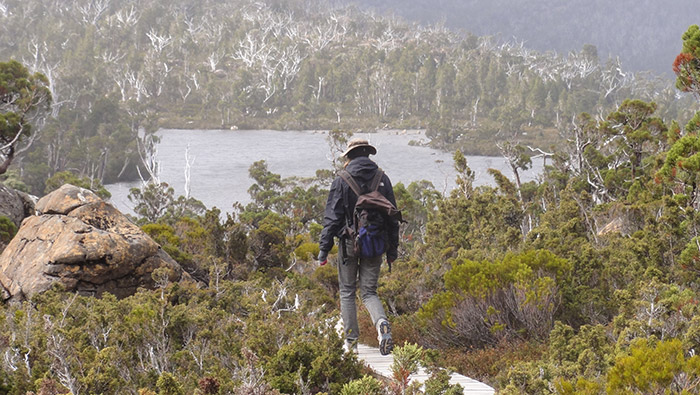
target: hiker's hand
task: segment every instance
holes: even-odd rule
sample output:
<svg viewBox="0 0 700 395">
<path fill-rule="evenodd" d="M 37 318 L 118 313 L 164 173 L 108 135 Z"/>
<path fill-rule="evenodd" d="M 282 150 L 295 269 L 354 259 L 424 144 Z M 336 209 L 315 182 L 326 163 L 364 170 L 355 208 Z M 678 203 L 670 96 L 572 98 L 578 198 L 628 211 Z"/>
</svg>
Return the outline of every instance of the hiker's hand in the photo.
<svg viewBox="0 0 700 395">
<path fill-rule="evenodd" d="M 317 259 L 318 261 L 320 266 L 327 264 L 327 261 L 328 251 L 320 251 Z"/>
</svg>

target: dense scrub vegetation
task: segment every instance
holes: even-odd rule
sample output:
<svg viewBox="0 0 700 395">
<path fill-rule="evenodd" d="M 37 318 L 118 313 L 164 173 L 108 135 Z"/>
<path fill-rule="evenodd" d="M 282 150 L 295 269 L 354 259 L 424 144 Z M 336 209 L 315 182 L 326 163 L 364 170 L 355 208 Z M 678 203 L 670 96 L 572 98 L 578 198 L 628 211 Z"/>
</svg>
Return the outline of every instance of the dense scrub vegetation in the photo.
<svg viewBox="0 0 700 395">
<path fill-rule="evenodd" d="M 161 126 L 212 128 L 340 128 L 349 130 L 381 128 L 427 128 L 433 145 L 470 153 L 501 154 L 494 141 L 514 141 L 548 150 L 579 112 L 587 112 L 601 116 L 618 107 L 627 96 L 657 103 L 659 117 L 687 121 L 694 111 L 688 97 L 678 98 L 667 81 L 628 72 L 615 58 L 599 57 L 597 49 L 589 45 L 568 54 L 538 53 L 518 43 L 503 43 L 489 38 L 457 33 L 438 27 L 421 27 L 363 12 L 351 7 L 332 7 L 323 2 L 179 1 L 84 0 L 65 3 L 33 0 L 1 0 L 0 5 L 0 50 L 5 61 L 14 58 L 47 78 L 53 99 L 51 115 L 31 151 L 22 153 L 8 179 L 37 195 L 47 192 L 46 179 L 65 171 L 103 184 L 139 177 L 137 166 L 150 148 L 145 135 Z"/>
</svg>

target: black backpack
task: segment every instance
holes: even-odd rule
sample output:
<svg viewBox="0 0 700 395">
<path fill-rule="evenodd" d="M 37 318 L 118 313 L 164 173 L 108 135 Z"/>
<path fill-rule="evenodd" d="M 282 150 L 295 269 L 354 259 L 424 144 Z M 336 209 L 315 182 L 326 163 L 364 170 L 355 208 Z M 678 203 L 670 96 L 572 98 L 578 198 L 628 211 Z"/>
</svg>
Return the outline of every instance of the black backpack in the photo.
<svg viewBox="0 0 700 395">
<path fill-rule="evenodd" d="M 352 216 L 353 222 L 346 224 L 345 234 L 353 241 L 353 248 L 354 256 L 361 257 L 374 257 L 382 255 L 387 249 L 387 235 L 388 231 L 387 223 L 391 217 L 395 217 L 402 222 L 401 212 L 384 196 L 378 190 L 384 172 L 378 168 L 370 186 L 370 190 L 364 194 L 357 181 L 346 170 L 342 170 L 339 175 L 348 185 L 358 197 Z"/>
</svg>

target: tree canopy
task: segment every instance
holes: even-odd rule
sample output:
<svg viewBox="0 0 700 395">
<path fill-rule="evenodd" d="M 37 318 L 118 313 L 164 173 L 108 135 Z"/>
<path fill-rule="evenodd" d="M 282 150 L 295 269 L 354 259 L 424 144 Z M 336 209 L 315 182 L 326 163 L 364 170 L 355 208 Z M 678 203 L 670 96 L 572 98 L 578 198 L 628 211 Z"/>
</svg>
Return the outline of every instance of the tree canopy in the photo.
<svg viewBox="0 0 700 395">
<path fill-rule="evenodd" d="M 42 122 L 41 118 L 48 112 L 51 104 L 51 97 L 47 78 L 39 73 L 30 73 L 25 66 L 13 59 L 8 62 L 0 62 L 0 158 L 2 162 L 0 166 L 0 175 L 6 172 L 16 153 L 26 150 L 31 144 L 35 136 L 32 129 L 33 124 Z"/>
</svg>

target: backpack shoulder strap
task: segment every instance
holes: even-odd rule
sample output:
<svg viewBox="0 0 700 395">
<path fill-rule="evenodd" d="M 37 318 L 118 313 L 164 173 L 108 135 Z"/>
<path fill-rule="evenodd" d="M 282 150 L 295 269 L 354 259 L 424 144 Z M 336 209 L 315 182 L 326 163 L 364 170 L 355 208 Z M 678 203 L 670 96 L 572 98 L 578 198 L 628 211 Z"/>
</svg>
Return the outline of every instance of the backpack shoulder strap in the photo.
<svg viewBox="0 0 700 395">
<path fill-rule="evenodd" d="M 348 185 L 358 197 L 363 194 L 361 189 L 360 187 L 356 182 L 350 173 L 345 170 L 340 170 L 339 175 Z"/>
<path fill-rule="evenodd" d="M 378 167 L 374 177 L 372 181 L 370 190 L 373 191 L 377 191 L 381 182 L 384 173 L 382 169 Z"/>
</svg>

